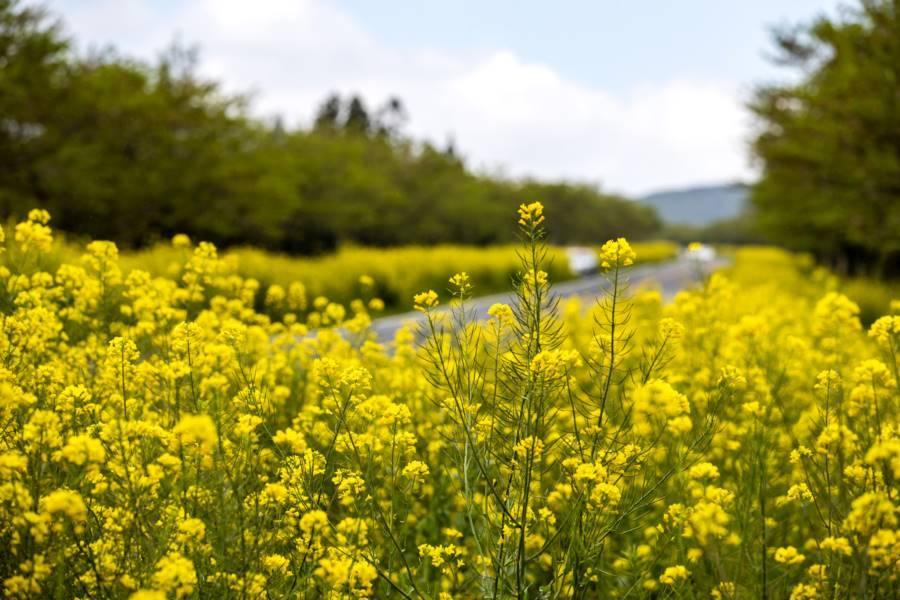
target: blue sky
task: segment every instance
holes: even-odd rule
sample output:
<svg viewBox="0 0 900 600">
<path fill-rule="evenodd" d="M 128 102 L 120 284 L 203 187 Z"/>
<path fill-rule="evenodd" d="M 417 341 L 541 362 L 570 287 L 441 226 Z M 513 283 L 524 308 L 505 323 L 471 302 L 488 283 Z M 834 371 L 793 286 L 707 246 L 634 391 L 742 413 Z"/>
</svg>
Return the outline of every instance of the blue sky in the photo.
<svg viewBox="0 0 900 600">
<path fill-rule="evenodd" d="M 394 94 L 404 99 L 410 114 L 409 133 L 442 144 L 451 137 L 474 168 L 516 176 L 575 179 L 633 195 L 668 187 L 753 178 L 755 171 L 746 150 L 754 125 L 744 106 L 755 83 L 787 77 L 766 61 L 771 25 L 808 20 L 819 13 L 836 13 L 837 0 L 759 0 L 749 1 L 677 0 L 514 2 L 359 0 L 51 0 L 45 4 L 60 17 L 82 47 L 113 45 L 127 54 L 150 59 L 175 38 L 200 46 L 202 71 L 223 80 L 229 90 L 254 90 L 253 111 L 262 116 L 280 114 L 293 123 L 308 123 L 318 103 L 329 92 L 360 93 L 373 105 Z"/>
<path fill-rule="evenodd" d="M 492 2 L 461 0 L 450 2 L 374 2 L 363 0 L 344 0 L 339 3 L 378 36 L 410 49 L 429 45 L 464 52 L 474 49 L 511 48 L 525 60 L 549 63 L 562 74 L 581 81 L 618 88 L 674 76 L 715 79 L 739 83 L 772 76 L 777 72 L 763 57 L 769 41 L 768 27 L 781 23 L 791 23 L 824 13 L 833 13 L 836 3 L 819 0 L 757 0 L 749 1 L 697 0 L 573 1 L 549 2 L 498 0 Z"/>
</svg>

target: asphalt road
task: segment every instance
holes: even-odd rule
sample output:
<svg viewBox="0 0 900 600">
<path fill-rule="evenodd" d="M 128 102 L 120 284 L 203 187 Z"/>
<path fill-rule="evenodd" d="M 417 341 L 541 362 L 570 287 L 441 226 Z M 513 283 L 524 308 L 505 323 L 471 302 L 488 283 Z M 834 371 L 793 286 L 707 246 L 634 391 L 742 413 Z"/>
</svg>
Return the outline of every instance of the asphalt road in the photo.
<svg viewBox="0 0 900 600">
<path fill-rule="evenodd" d="M 628 275 L 632 288 L 641 284 L 655 285 L 661 292 L 665 300 L 669 300 L 681 289 L 697 281 L 701 274 L 707 274 L 727 264 L 727 260 L 721 258 L 702 263 L 683 258 L 656 264 L 640 265 L 630 268 Z M 607 286 L 607 279 L 602 275 L 593 275 L 552 285 L 552 291 L 560 297 L 577 296 L 595 300 Z M 424 318 L 421 312 L 412 311 L 373 320 L 372 329 L 376 334 L 378 341 L 383 343 L 391 340 L 399 328 L 405 324 L 417 324 Z M 475 298 L 468 301 L 468 309 L 473 310 L 477 319 L 486 318 L 488 309 L 495 303 L 510 302 L 512 295 L 508 292 Z"/>
</svg>

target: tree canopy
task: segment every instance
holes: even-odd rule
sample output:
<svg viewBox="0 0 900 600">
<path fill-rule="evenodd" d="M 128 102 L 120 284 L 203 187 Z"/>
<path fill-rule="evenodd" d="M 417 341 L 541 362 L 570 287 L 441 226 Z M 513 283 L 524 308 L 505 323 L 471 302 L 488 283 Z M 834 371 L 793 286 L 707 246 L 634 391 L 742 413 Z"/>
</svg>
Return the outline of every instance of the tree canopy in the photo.
<svg viewBox="0 0 900 600">
<path fill-rule="evenodd" d="M 373 111 L 360 96 L 331 95 L 323 102 L 310 128 L 289 128 L 280 120 L 270 123 L 251 117 L 245 97 L 225 94 L 220 83 L 199 75 L 195 52 L 174 46 L 153 64 L 122 57 L 112 49 L 84 57 L 75 52 L 59 26 L 45 11 L 10 0 L 0 0 L 0 213 L 21 215 L 34 205 L 49 209 L 58 228 L 135 247 L 181 232 L 224 245 L 249 244 L 296 253 L 322 253 L 344 243 L 379 245 L 450 242 L 484 244 L 509 241 L 508 216 L 520 202 L 539 198 L 547 207 L 547 218 L 557 242 L 591 243 L 619 235 L 647 237 L 660 228 L 654 211 L 586 185 L 511 180 L 474 173 L 451 146 L 444 150 L 409 138 L 402 131 L 408 115 L 401 100 L 393 97 Z"/>
<path fill-rule="evenodd" d="M 762 229 L 775 241 L 815 253 L 817 257 L 847 272 L 867 272 L 879 275 L 900 273 L 900 17 L 900 0 L 864 0 L 857 9 L 846 9 L 839 19 L 820 18 L 809 25 L 776 31 L 777 61 L 799 73 L 796 83 L 759 88 L 751 107 L 760 120 L 760 131 L 752 146 L 763 167 L 763 175 L 752 195 Z"/>
</svg>

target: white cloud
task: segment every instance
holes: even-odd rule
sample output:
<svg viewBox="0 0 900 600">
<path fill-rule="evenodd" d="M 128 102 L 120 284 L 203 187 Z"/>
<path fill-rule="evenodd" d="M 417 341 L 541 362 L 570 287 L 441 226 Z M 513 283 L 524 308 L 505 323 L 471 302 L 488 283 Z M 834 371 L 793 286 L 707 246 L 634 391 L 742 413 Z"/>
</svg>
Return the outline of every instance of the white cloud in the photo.
<svg viewBox="0 0 900 600">
<path fill-rule="evenodd" d="M 659 188 L 751 176 L 743 148 L 747 124 L 739 93 L 733 87 L 715 82 L 677 79 L 646 84 L 619 94 L 564 78 L 547 65 L 525 61 L 504 48 L 474 54 L 450 53 L 434 47 L 411 52 L 393 47 L 388 40 L 376 40 L 350 16 L 324 0 L 200 0 L 163 11 L 151 0 L 82 0 L 72 7 L 63 0 L 58 7 L 77 39 L 111 43 L 126 52 L 149 57 L 176 38 L 200 44 L 203 71 L 222 79 L 234 90 L 256 90 L 256 107 L 262 114 L 281 113 L 293 121 L 308 122 L 318 104 L 328 91 L 359 92 L 373 105 L 394 94 L 402 97 L 411 115 L 409 132 L 442 144 L 450 134 L 474 167 L 505 170 L 509 174 L 596 181 L 613 190 L 637 193 Z"/>
</svg>

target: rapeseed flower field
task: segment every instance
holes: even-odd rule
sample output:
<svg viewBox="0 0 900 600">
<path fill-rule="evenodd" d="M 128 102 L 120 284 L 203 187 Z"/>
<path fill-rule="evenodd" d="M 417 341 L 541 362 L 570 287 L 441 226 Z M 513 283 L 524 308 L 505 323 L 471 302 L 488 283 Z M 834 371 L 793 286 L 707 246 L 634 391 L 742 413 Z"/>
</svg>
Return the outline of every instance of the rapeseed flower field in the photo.
<svg viewBox="0 0 900 600">
<path fill-rule="evenodd" d="M 445 289 L 448 274 L 465 269 L 480 294 L 506 291 L 520 267 L 516 246 L 506 245 L 482 247 L 459 245 L 439 245 L 387 248 L 347 247 L 320 257 L 300 257 L 283 255 L 254 248 L 233 248 L 221 256 L 235 274 L 259 282 L 261 296 L 270 300 L 256 308 L 278 318 L 284 313 L 306 310 L 298 302 L 301 297 L 325 297 L 337 303 L 348 304 L 357 299 L 377 299 L 375 307 L 383 306 L 386 312 L 409 311 L 411 296 L 424 288 Z M 180 278 L 193 250 L 185 236 L 177 236 L 173 243 L 161 244 L 140 251 L 125 253 L 120 257 L 123 270 L 142 269 L 154 275 Z M 657 262 L 672 259 L 678 255 L 678 244 L 662 241 L 648 241 L 635 243 L 640 262 Z M 548 248 L 546 269 L 555 282 L 573 278 L 564 247 Z"/>
<path fill-rule="evenodd" d="M 894 598 L 900 593 L 900 423 L 898 417 L 900 303 L 865 328 L 856 305 L 827 273 L 800 269 L 797 258 L 775 249 L 740 249 L 729 273 L 715 273 L 665 306 L 657 292 L 629 290 L 628 269 L 639 257 L 626 239 L 610 240 L 599 250 L 609 289 L 596 303 L 554 298 L 540 203 L 522 205 L 517 218 L 522 240 L 514 302 L 492 306 L 487 322 L 475 322 L 466 308 L 474 286 L 467 273 L 446 273 L 446 290 L 424 289 L 407 301 L 426 316 L 421 330 L 400 329 L 391 345 L 376 344 L 368 332 L 374 297 L 338 304 L 289 286 L 266 301 L 279 307 L 268 315 L 254 308 L 259 282 L 237 275 L 210 244 L 176 240 L 186 255 L 176 277 L 123 268 L 113 243 L 94 240 L 77 259 L 54 263 L 50 215 L 38 209 L 12 228 L 0 271 L 3 326 L 0 333 L 0 573 L 4 595 L 11 598 L 607 598 Z"/>
<path fill-rule="evenodd" d="M 476 246 L 452 244 L 440 244 L 432 246 L 406 246 L 383 248 L 352 246 L 341 247 L 336 252 L 319 256 L 293 256 L 251 247 L 235 247 L 216 254 L 222 265 L 220 274 L 229 273 L 251 281 L 256 288 L 253 306 L 260 312 L 280 320 L 285 313 L 305 314 L 312 309 L 312 300 L 325 297 L 331 302 L 348 306 L 355 300 L 375 301 L 368 310 L 373 315 L 410 311 L 410 298 L 421 289 L 446 288 L 447 274 L 462 270 L 468 273 L 479 295 L 508 291 L 511 282 L 520 269 L 517 245 Z M 176 235 L 170 240 L 138 250 L 125 251 L 118 254 L 118 264 L 124 276 L 134 270 L 146 271 L 150 276 L 181 280 L 195 248 L 188 235 Z M 42 267 L 53 272 L 62 263 L 79 261 L 85 246 L 77 240 L 58 235 L 42 258 Z M 680 251 L 678 244 L 668 241 L 643 241 L 633 243 L 640 263 L 655 263 L 675 259 Z M 550 246 L 545 267 L 554 283 L 575 278 L 565 247 Z M 876 290 L 875 305 L 883 304 L 884 290 Z"/>
</svg>

